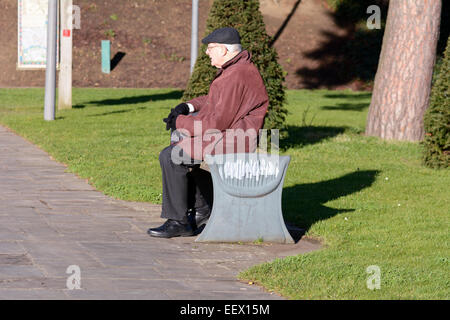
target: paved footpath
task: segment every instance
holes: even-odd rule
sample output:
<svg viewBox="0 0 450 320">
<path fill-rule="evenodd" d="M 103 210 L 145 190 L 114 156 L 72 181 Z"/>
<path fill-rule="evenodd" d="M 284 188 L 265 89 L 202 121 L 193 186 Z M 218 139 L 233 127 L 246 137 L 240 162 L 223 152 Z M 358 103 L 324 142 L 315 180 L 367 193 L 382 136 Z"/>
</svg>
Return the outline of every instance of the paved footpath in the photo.
<svg viewBox="0 0 450 320">
<path fill-rule="evenodd" d="M 47 153 L 0 125 L 0 299 L 187 299 L 192 300 L 215 299 L 284 299 L 277 294 L 268 292 L 258 286 L 240 282 L 236 278 L 238 273 L 253 265 L 279 258 L 319 249 L 319 243 L 303 238 L 295 244 L 286 245 L 276 244 L 230 244 L 194 243 L 195 236 L 167 239 L 150 238 L 146 233 L 148 228 L 158 226 L 164 222 L 160 217 L 160 205 L 129 202 L 113 199 L 97 191 L 84 180 L 73 174 L 65 172 L 65 166 L 52 160 Z M 73 265 L 80 266 L 81 290 L 68 290 L 67 278 L 75 275 L 66 273 L 68 267 Z"/>
</svg>

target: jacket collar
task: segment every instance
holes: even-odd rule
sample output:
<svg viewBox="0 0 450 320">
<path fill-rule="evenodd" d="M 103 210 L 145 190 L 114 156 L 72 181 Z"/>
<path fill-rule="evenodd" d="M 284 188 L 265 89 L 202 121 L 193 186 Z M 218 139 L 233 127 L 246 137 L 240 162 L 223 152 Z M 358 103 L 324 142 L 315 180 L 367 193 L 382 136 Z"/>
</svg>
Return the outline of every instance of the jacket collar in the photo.
<svg viewBox="0 0 450 320">
<path fill-rule="evenodd" d="M 219 77 L 225 69 L 235 64 L 245 62 L 249 62 L 251 59 L 251 53 L 246 50 L 244 50 L 242 51 L 234 57 L 222 65 L 222 66 L 223 67 L 218 69 L 214 78 L 212 81 L 213 81 Z"/>
<path fill-rule="evenodd" d="M 242 50 L 241 52 L 231 59 L 223 64 L 221 69 L 225 69 L 228 67 L 237 63 L 248 61 L 250 61 L 251 57 L 251 53 L 246 50 Z"/>
</svg>

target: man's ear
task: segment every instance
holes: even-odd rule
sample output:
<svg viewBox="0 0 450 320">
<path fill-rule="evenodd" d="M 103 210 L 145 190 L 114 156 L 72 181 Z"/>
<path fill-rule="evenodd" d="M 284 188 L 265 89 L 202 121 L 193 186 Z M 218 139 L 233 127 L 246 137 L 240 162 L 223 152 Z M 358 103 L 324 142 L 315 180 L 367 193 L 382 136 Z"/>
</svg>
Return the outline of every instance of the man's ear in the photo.
<svg viewBox="0 0 450 320">
<path fill-rule="evenodd" d="M 225 46 L 221 46 L 220 50 L 221 49 L 222 50 L 222 54 L 220 55 L 225 56 L 226 56 L 228 52 L 228 50 Z"/>
</svg>

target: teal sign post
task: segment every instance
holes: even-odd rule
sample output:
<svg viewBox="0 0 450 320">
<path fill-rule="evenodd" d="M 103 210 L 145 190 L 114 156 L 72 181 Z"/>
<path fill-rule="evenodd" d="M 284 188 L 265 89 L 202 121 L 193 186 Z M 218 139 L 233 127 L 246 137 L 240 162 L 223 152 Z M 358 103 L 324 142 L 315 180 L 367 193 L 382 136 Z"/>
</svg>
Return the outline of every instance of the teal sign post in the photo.
<svg viewBox="0 0 450 320">
<path fill-rule="evenodd" d="M 110 40 L 102 40 L 102 72 L 108 74 L 110 73 L 111 69 L 111 47 Z"/>
</svg>

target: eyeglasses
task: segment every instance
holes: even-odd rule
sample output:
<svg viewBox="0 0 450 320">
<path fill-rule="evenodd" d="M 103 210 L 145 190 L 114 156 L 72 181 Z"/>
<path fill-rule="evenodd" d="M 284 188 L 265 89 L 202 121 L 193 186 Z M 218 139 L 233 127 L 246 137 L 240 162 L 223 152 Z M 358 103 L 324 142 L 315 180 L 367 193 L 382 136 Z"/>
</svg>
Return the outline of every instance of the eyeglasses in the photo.
<svg viewBox="0 0 450 320">
<path fill-rule="evenodd" d="M 206 50 L 206 52 L 211 51 L 211 49 L 216 48 L 214 47 L 218 47 L 221 45 L 217 45 L 213 46 L 208 46 Z"/>
</svg>

